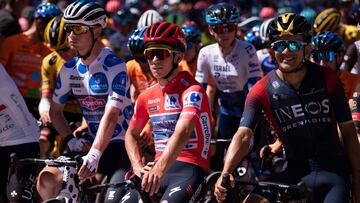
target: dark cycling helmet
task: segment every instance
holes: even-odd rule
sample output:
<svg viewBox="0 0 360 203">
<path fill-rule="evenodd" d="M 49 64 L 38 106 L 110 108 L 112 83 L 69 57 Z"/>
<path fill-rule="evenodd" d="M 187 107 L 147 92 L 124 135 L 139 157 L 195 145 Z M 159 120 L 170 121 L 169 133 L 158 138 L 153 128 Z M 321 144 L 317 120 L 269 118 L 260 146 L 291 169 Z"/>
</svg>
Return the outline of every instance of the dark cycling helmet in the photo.
<svg viewBox="0 0 360 203">
<path fill-rule="evenodd" d="M 254 26 L 252 29 L 247 32 L 244 38 L 244 40 L 252 44 L 258 50 L 262 48 L 262 40 L 260 36 L 260 27 L 258 26 Z"/>
<path fill-rule="evenodd" d="M 140 16 L 140 11 L 136 8 L 130 7 L 125 7 L 120 9 L 112 16 L 112 17 L 117 24 L 121 26 L 132 25 L 137 23 Z"/>
<path fill-rule="evenodd" d="M 304 40 L 304 42 L 310 42 L 311 38 L 311 26 L 309 22 L 307 21 L 305 17 L 298 15 L 294 13 L 285 13 L 281 15 L 280 15 L 276 18 L 270 22 L 268 29 L 269 35 L 269 40 L 272 42 L 277 40 L 280 36 L 297 35 L 302 35 Z"/>
<path fill-rule="evenodd" d="M 186 50 L 186 44 L 185 35 L 181 28 L 174 24 L 164 21 L 165 22 L 160 22 L 153 24 L 148 28 L 146 29 L 144 37 L 145 47 L 147 47 L 151 45 L 152 44 L 163 44 L 171 46 L 174 50 L 177 50 L 183 52 Z"/>
<path fill-rule="evenodd" d="M 345 44 L 342 38 L 334 32 L 327 31 L 325 32 L 319 33 L 315 36 L 312 37 L 312 43 L 314 52 L 315 51 L 329 51 L 338 52 L 345 51 Z"/>
<path fill-rule="evenodd" d="M 304 17 L 308 20 L 310 24 L 313 24 L 315 19 L 317 15 L 316 11 L 314 9 L 310 8 L 305 8 L 301 11 L 300 15 Z"/>
<path fill-rule="evenodd" d="M 184 23 L 184 16 L 180 13 L 175 13 L 171 12 L 173 13 L 168 14 L 165 18 L 166 21 L 177 25 L 180 26 Z"/>
<path fill-rule="evenodd" d="M 47 25 L 44 32 L 44 39 L 45 43 L 49 44 L 50 46 L 51 47 L 55 49 L 55 50 L 64 48 L 66 47 L 68 42 L 67 40 L 67 36 L 64 30 L 64 20 L 62 16 L 62 15 L 58 16 L 57 16 L 50 21 Z"/>
<path fill-rule="evenodd" d="M 227 3 L 218 3 L 220 4 L 215 4 L 210 6 L 206 11 L 205 18 L 207 24 L 211 26 L 216 25 L 238 23 L 240 19 L 240 14 L 234 5 Z"/>
<path fill-rule="evenodd" d="M 187 23 L 182 26 L 182 31 L 184 32 L 186 40 L 186 42 L 191 42 L 197 44 L 201 42 L 201 34 L 199 29 L 198 29 L 194 23 Z"/>
<path fill-rule="evenodd" d="M 131 35 L 128 40 L 128 46 L 130 50 L 132 53 L 132 55 L 143 54 L 144 50 L 144 35 L 146 28 L 145 26 L 144 28 L 136 29 Z"/>
<path fill-rule="evenodd" d="M 36 7 L 34 15 L 35 19 L 40 19 L 47 23 L 48 22 L 53 18 L 58 15 L 62 14 L 62 12 L 55 4 L 49 3 L 41 3 Z"/>
<path fill-rule="evenodd" d="M 106 16 L 105 12 L 103 8 L 97 4 L 91 1 L 83 0 L 78 0 L 67 6 L 64 12 L 64 19 L 66 24 L 79 24 L 89 26 L 95 26 L 99 25 L 103 28 L 107 27 L 106 26 Z"/>
<path fill-rule="evenodd" d="M 321 32 L 328 31 L 332 31 L 333 33 L 338 26 L 340 24 L 341 16 L 340 12 L 334 8 L 329 8 L 319 13 L 315 19 L 313 26 L 316 33 Z"/>
</svg>

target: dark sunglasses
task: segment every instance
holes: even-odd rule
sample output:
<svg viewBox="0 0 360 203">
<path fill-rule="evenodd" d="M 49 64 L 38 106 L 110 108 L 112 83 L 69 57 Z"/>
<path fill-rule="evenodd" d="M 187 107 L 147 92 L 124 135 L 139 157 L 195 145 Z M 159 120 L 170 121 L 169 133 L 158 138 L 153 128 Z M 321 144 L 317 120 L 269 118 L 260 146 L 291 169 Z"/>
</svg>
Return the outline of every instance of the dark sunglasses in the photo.
<svg viewBox="0 0 360 203">
<path fill-rule="evenodd" d="M 225 25 L 219 25 L 211 26 L 211 28 L 214 32 L 219 34 L 220 33 L 232 32 L 236 30 L 237 29 L 237 25 L 235 24 L 229 24 Z"/>
<path fill-rule="evenodd" d="M 274 50 L 278 52 L 282 52 L 287 48 L 289 48 L 290 51 L 299 51 L 303 45 L 304 45 L 308 44 L 302 41 L 292 40 L 279 40 L 277 41 L 272 43 L 271 46 Z"/>
<path fill-rule="evenodd" d="M 83 34 L 90 30 L 91 29 L 87 26 L 79 25 L 65 25 L 65 27 L 64 28 L 67 35 L 70 35 L 72 31 L 75 35 L 77 35 Z"/>
<path fill-rule="evenodd" d="M 153 60 L 155 56 L 160 60 L 163 60 L 167 58 L 173 53 L 175 53 L 174 51 L 166 48 L 147 48 L 149 49 L 145 49 L 144 53 L 145 57 L 149 60 Z"/>
<path fill-rule="evenodd" d="M 336 57 L 336 53 L 332 51 L 327 51 L 329 52 L 313 52 L 311 55 L 312 59 L 317 62 L 324 61 L 334 61 Z"/>
</svg>

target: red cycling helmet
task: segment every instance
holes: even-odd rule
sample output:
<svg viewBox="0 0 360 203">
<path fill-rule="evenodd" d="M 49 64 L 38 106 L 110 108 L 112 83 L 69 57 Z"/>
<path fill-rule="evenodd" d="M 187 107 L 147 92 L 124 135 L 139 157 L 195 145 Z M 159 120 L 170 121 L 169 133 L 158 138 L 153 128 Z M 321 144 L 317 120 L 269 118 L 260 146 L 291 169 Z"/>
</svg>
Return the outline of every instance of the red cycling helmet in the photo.
<svg viewBox="0 0 360 203">
<path fill-rule="evenodd" d="M 174 24 L 164 21 L 165 22 L 160 22 L 153 24 L 149 27 L 147 28 L 145 32 L 144 37 L 145 49 L 153 44 L 163 44 L 171 46 L 174 50 L 184 52 L 186 49 L 186 44 L 185 35 L 180 27 Z"/>
</svg>

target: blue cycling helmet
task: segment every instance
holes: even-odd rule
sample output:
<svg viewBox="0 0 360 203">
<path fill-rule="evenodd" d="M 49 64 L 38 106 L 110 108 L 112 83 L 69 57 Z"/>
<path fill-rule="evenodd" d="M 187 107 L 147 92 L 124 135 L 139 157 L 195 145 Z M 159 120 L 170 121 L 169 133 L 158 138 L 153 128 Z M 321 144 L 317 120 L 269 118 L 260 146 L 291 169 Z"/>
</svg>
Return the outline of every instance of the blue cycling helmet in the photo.
<svg viewBox="0 0 360 203">
<path fill-rule="evenodd" d="M 220 4 L 215 4 L 210 6 L 206 11 L 205 18 L 206 23 L 211 26 L 225 24 L 238 23 L 240 19 L 240 14 L 234 5 L 227 3 L 218 3 Z"/>
<path fill-rule="evenodd" d="M 47 23 L 48 22 L 55 17 L 61 14 L 62 14 L 62 12 L 55 4 L 49 3 L 41 3 L 36 7 L 34 15 L 35 19 L 40 19 L 45 22 Z"/>
<path fill-rule="evenodd" d="M 310 8 L 305 8 L 301 11 L 300 15 L 304 17 L 308 20 L 310 24 L 313 24 L 315 19 L 317 15 L 316 11 L 314 9 Z"/>
<path fill-rule="evenodd" d="M 262 40 L 260 36 L 260 26 L 254 26 L 252 29 L 247 32 L 244 38 L 244 40 L 252 44 L 258 50 L 262 48 Z"/>
<path fill-rule="evenodd" d="M 130 36 L 128 40 L 128 45 L 130 52 L 131 50 L 132 55 L 143 54 L 145 45 L 144 44 L 144 34 L 147 27 L 145 27 L 138 29 L 134 30 L 134 31 Z"/>
<path fill-rule="evenodd" d="M 326 32 L 321 32 L 316 35 L 312 37 L 312 41 L 311 42 L 313 46 L 313 51 L 318 52 L 328 51 L 339 52 L 344 52 L 346 48 L 345 47 L 345 43 L 341 37 L 335 33 L 330 31 L 324 31 Z"/>
<path fill-rule="evenodd" d="M 185 34 L 186 40 L 186 42 L 191 42 L 197 44 L 201 42 L 201 35 L 200 31 L 195 25 L 188 23 L 189 24 L 185 24 L 182 26 L 182 30 Z"/>
</svg>

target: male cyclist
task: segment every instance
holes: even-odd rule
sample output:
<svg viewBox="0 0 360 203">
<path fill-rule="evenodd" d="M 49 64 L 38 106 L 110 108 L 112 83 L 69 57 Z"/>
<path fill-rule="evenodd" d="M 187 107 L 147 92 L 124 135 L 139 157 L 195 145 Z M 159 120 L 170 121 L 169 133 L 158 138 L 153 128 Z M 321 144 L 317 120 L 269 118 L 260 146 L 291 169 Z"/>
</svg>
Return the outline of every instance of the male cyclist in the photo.
<svg viewBox="0 0 360 203">
<path fill-rule="evenodd" d="M 205 172 L 208 168 L 209 149 L 211 134 L 210 110 L 206 95 L 200 84 L 186 71 L 178 72 L 178 64 L 184 56 L 183 54 L 186 49 L 185 36 L 180 27 L 168 22 L 161 22 L 152 25 L 146 29 L 144 38 L 145 44 L 145 55 L 149 63 L 151 72 L 157 80 L 157 84 L 149 88 L 139 95 L 135 108 L 135 112 L 125 136 L 125 145 L 135 174 L 142 178 L 142 189 L 152 195 L 159 192 L 163 194 L 161 198 L 161 202 L 171 202 L 180 203 L 192 201 L 196 203 L 205 176 Z M 141 150 L 139 144 L 139 135 L 149 119 L 152 125 L 156 152 L 155 161 L 144 166 L 141 160 Z M 131 191 L 122 198 L 123 202 L 138 202 L 138 196 L 136 191 Z"/>
<path fill-rule="evenodd" d="M 254 46 L 246 42 L 236 39 L 237 23 L 239 21 L 240 15 L 236 8 L 232 4 L 225 3 L 215 4 L 209 7 L 206 12 L 206 20 L 210 34 L 216 39 L 217 43 L 205 47 L 200 50 L 197 65 L 196 80 L 206 88 L 209 76 L 213 79 L 219 94 L 220 106 L 220 114 L 218 128 L 218 134 L 217 138 L 228 139 L 232 137 L 235 133 L 241 117 L 243 110 L 245 99 L 249 89 L 261 76 L 260 66 Z M 217 150 L 214 159 L 216 162 L 212 168 L 220 170 L 221 164 L 223 157 L 223 150 Z M 211 91 L 207 91 L 211 107 L 214 103 L 213 94 Z M 212 88 L 210 85 L 208 88 Z"/>
<path fill-rule="evenodd" d="M 53 124 L 58 132 L 63 135 L 67 135 L 66 139 L 70 139 L 74 137 L 63 115 L 64 104 L 68 99 L 70 94 L 74 95 L 80 106 L 83 115 L 89 127 L 89 132 L 94 140 L 92 145 L 87 155 L 83 157 L 83 164 L 78 173 L 80 179 L 86 179 L 94 176 L 96 172 L 110 177 L 119 169 L 129 170 L 130 163 L 126 154 L 123 140 L 125 132 L 128 126 L 128 121 L 131 117 L 132 113 L 132 109 L 129 90 L 129 80 L 126 72 L 125 63 L 120 59 L 109 49 L 105 48 L 101 48 L 100 39 L 101 32 L 105 26 L 105 11 L 96 3 L 89 1 L 80 0 L 74 2 L 67 7 L 64 12 L 64 16 L 65 30 L 68 36 L 69 44 L 76 49 L 77 56 L 64 64 L 59 73 L 50 110 L 50 114 Z M 119 175 L 119 179 L 123 178 Z"/>
<path fill-rule="evenodd" d="M 252 88 L 248 95 L 244 112 L 239 128 L 234 136 L 227 153 L 222 174 L 228 173 L 232 173 L 237 165 L 248 153 L 253 143 L 253 132 L 262 109 L 283 144 L 288 162 L 287 168 L 280 174 L 269 178 L 269 181 L 281 182 L 287 184 L 296 184 L 301 181 L 305 182 L 306 187 L 313 192 L 313 202 L 348 202 L 351 185 L 354 202 L 359 202 L 360 186 L 360 147 L 352 120 L 351 115 L 341 83 L 335 72 L 307 61 L 306 56 L 310 55 L 311 26 L 305 18 L 293 13 L 285 13 L 277 17 L 269 24 L 269 34 L 272 49 L 274 49 L 276 59 L 280 68 L 269 73 Z M 265 199 L 273 203 L 276 199 L 274 195 L 257 187 L 254 192 L 247 200 L 251 202 L 259 202 Z M 216 183 L 215 195 L 218 201 L 226 199 L 226 189 L 221 186 L 222 175 Z M 342 134 L 343 146 L 339 139 L 337 126 Z M 350 171 L 352 175 L 352 186 L 349 180 Z M 232 179 L 232 187 L 235 181 Z"/>
</svg>

